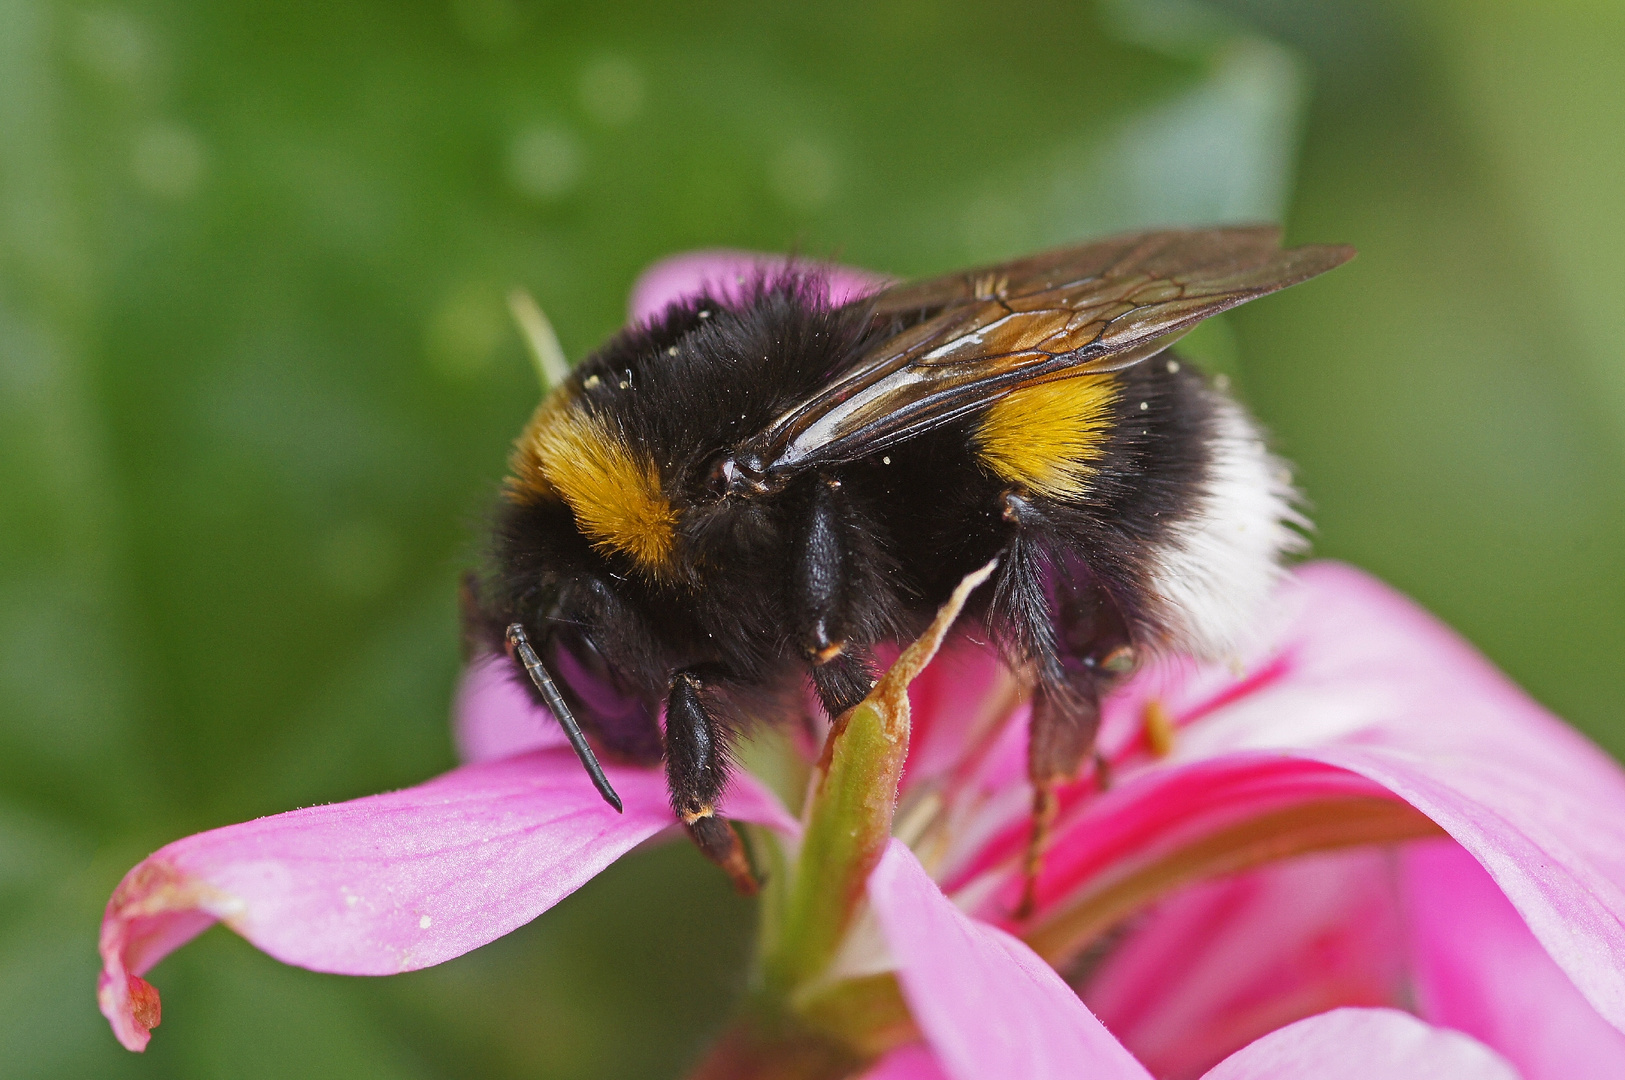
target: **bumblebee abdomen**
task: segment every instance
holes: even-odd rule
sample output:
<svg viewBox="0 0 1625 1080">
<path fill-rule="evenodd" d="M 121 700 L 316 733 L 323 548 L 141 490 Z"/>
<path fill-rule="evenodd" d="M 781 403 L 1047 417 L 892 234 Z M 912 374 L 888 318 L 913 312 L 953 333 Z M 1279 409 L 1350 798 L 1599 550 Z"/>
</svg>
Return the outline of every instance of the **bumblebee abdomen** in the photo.
<svg viewBox="0 0 1625 1080">
<path fill-rule="evenodd" d="M 1042 496 L 1065 499 L 1082 498 L 1104 452 L 1113 421 L 1112 410 L 1120 384 L 1111 374 L 1062 379 L 1017 389 L 991 405 L 970 435 L 981 464 L 1005 481 Z"/>
<path fill-rule="evenodd" d="M 1115 596 L 1143 643 L 1212 658 L 1230 653 L 1280 577 L 1283 557 L 1303 545 L 1288 467 L 1268 451 L 1263 434 L 1245 410 L 1218 384 L 1170 353 L 1116 374 L 1115 393 L 1094 448 L 1082 493 L 1030 490 L 1042 514 L 1052 523 L 1049 544 L 1080 556 Z"/>
<path fill-rule="evenodd" d="M 1013 392 L 968 421 L 891 452 L 896 477 L 883 495 L 879 516 L 895 538 L 904 574 L 919 584 L 924 607 L 936 603 L 964 573 L 1017 545 L 1047 573 L 1084 574 L 1114 599 L 1141 645 L 1215 656 L 1230 650 L 1279 577 L 1282 558 L 1301 544 L 1287 467 L 1267 451 L 1262 435 L 1243 409 L 1203 374 L 1168 354 L 1120 373 L 1058 380 Z M 1015 612 L 990 611 L 995 635 Z"/>
</svg>

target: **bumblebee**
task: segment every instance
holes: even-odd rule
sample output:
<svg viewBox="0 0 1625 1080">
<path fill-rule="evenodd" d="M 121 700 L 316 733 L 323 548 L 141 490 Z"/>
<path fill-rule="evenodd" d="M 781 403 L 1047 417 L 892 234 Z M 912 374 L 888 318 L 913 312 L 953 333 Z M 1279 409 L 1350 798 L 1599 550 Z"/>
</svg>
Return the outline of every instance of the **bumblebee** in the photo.
<svg viewBox="0 0 1625 1080">
<path fill-rule="evenodd" d="M 997 558 L 992 588 L 966 613 L 1033 683 L 1029 760 L 1037 838 L 1056 812 L 1055 788 L 1090 765 L 1102 696 L 1151 652 L 1227 655 L 1277 580 L 1283 557 L 1301 542 L 1289 475 L 1242 408 L 1215 383 L 1178 359 L 1169 346 L 1204 318 L 1330 270 L 1354 255 L 1348 246 L 1282 247 L 1275 227 L 1139 232 L 876 292 L 835 306 L 812 267 L 765 274 L 738 290 L 702 292 L 620 332 L 550 391 L 516 441 L 486 569 L 470 586 L 469 631 L 485 648 L 507 652 L 519 677 L 562 724 L 601 794 L 619 808 L 596 754 L 665 765 L 673 810 L 703 852 L 748 888 L 751 876 L 737 835 L 715 811 L 729 776 L 729 741 L 749 719 L 794 713 L 808 683 L 831 718 L 859 703 L 875 681 L 874 646 L 912 637 L 966 574 Z"/>
</svg>

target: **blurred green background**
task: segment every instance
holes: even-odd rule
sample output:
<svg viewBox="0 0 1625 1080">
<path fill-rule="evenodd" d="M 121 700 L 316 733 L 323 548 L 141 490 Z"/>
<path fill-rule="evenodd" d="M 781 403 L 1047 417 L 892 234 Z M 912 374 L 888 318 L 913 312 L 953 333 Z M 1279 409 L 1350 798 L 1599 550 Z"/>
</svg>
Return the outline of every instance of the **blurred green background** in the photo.
<svg viewBox="0 0 1625 1080">
<path fill-rule="evenodd" d="M 748 950 L 750 911 L 683 844 L 631 858 L 522 932 L 444 967 L 391 979 L 345 979 L 284 968 L 218 929 L 156 969 L 167 1018 L 144 1058 L 119 1050 L 93 1005 L 99 909 L 124 870 L 167 839 L 261 814 L 411 784 L 453 763 L 445 719 L 458 656 L 454 585 L 536 389 L 501 300 L 512 283 L 529 287 L 578 357 L 619 324 L 630 280 L 652 258 L 698 245 L 792 248 L 912 276 L 1136 224 L 1284 219 L 1294 240 L 1356 243 L 1356 263 L 1203 329 L 1199 351 L 1229 371 L 1300 469 L 1319 524 L 1318 550 L 1380 573 L 1453 623 L 1545 702 L 1616 752 L 1625 751 L 1625 550 L 1625 7 L 1616 0 L 1227 0 L 1220 4 L 859 1 L 851 4 L 567 5 L 516 0 L 312 4 L 0 1 L 0 1072 L 9 1077 L 653 1077 L 674 1075 L 727 1009 Z"/>
</svg>

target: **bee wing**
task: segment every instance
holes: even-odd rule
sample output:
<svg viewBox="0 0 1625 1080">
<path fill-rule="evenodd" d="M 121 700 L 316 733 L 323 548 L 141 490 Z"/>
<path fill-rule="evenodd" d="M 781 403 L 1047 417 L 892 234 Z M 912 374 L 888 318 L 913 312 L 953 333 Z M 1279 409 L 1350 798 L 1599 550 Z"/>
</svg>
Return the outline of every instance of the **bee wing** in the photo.
<svg viewBox="0 0 1625 1080">
<path fill-rule="evenodd" d="M 1330 270 L 1354 256 L 1347 246 L 1307 246 L 1283 251 L 1276 226 L 1142 232 L 1044 253 L 1013 262 L 891 288 L 866 300 L 877 320 L 919 320 L 859 359 L 812 397 L 789 410 L 740 450 L 779 475 L 864 456 L 986 406 L 1016 388 L 1049 380 L 1122 369 L 1158 353 L 1204 318 Z"/>
</svg>

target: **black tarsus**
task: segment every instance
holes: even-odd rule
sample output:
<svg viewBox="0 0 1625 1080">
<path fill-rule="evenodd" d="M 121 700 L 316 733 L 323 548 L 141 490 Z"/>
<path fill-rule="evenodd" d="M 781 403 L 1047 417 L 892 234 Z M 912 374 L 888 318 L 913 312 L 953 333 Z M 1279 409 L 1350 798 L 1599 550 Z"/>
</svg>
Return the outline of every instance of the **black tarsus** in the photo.
<svg viewBox="0 0 1625 1080">
<path fill-rule="evenodd" d="M 693 669 L 674 672 L 667 703 L 666 746 L 667 779 L 672 807 L 703 854 L 728 874 L 738 892 L 754 896 L 759 885 L 736 831 L 715 812 L 728 776 L 727 748 L 724 737 L 726 731 L 707 706 L 703 696 L 705 684 L 701 674 Z"/>
<path fill-rule="evenodd" d="M 726 780 L 725 748 L 720 744 L 718 727 L 701 699 L 702 679 L 691 671 L 679 671 L 672 677 L 667 706 L 665 750 L 668 784 L 673 810 L 687 823 L 713 812 Z"/>
<path fill-rule="evenodd" d="M 619 813 L 623 812 L 622 801 L 610 783 L 580 727 L 539 657 L 529 642 L 521 624 L 513 623 L 506 628 L 506 638 L 562 728 L 597 790 L 606 802 Z"/>
</svg>

